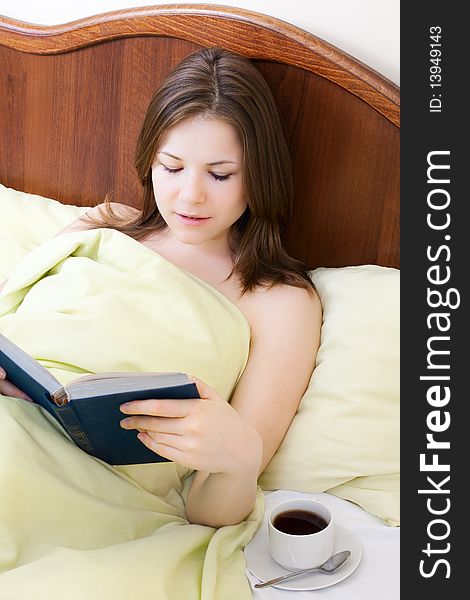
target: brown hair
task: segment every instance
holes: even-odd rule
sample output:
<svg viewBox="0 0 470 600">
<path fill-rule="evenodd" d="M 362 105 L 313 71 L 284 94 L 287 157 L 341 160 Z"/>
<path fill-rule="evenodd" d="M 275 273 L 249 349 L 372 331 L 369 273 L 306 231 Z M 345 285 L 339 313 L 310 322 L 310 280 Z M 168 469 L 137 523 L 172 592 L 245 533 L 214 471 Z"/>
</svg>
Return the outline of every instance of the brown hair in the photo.
<svg viewBox="0 0 470 600">
<path fill-rule="evenodd" d="M 243 151 L 243 182 L 247 203 L 246 212 L 232 225 L 231 238 L 234 266 L 232 271 L 239 275 L 244 293 L 260 285 L 269 286 L 279 283 L 310 289 L 314 287 L 306 271 L 307 267 L 287 254 L 283 246 L 283 236 L 292 217 L 293 203 L 293 184 L 291 159 L 285 138 L 281 121 L 270 89 L 262 75 L 248 59 L 220 48 L 206 48 L 189 55 L 169 74 L 150 102 L 138 140 L 134 163 L 143 189 L 143 203 L 141 213 L 132 220 L 123 221 L 113 212 L 109 202 L 100 222 L 94 220 L 95 225 L 115 228 L 138 240 L 143 240 L 149 233 L 165 229 L 166 225 L 156 206 L 152 182 L 152 167 L 159 144 L 168 130 L 184 120 L 193 117 L 217 118 L 231 124 L 238 133 Z"/>
</svg>

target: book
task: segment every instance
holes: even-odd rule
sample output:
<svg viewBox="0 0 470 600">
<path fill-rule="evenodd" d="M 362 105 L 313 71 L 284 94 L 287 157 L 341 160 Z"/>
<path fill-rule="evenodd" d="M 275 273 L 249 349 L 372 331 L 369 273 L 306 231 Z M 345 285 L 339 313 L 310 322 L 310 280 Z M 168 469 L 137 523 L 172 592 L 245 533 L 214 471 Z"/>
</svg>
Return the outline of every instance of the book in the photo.
<svg viewBox="0 0 470 600">
<path fill-rule="evenodd" d="M 60 422 L 77 446 L 89 454 L 103 460 L 112 465 L 121 465 L 169 461 L 149 449 L 136 437 L 138 430 L 126 430 L 120 427 L 120 421 L 127 416 L 119 410 L 120 405 L 128 401 L 146 399 L 188 399 L 200 397 L 196 386 L 185 373 L 177 372 L 150 373 L 146 372 L 118 372 L 95 374 L 80 376 L 64 386 L 41 364 L 4 335 L 0 334 L 0 366 L 6 371 L 8 379 Z"/>
</svg>

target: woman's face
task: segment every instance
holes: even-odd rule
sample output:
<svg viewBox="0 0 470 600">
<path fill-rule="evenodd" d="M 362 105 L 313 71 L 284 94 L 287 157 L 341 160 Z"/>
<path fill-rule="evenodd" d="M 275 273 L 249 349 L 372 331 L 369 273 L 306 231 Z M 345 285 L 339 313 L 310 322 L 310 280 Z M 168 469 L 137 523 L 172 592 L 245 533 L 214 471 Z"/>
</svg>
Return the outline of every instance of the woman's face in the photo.
<svg viewBox="0 0 470 600">
<path fill-rule="evenodd" d="M 243 186 L 242 169 L 243 152 L 235 128 L 231 125 L 215 118 L 204 119 L 195 117 L 185 120 L 168 131 L 158 148 L 152 168 L 153 187 L 157 206 L 169 229 L 170 234 L 185 244 L 204 244 L 219 247 L 227 246 L 230 228 L 244 212 L 247 205 Z"/>
</svg>

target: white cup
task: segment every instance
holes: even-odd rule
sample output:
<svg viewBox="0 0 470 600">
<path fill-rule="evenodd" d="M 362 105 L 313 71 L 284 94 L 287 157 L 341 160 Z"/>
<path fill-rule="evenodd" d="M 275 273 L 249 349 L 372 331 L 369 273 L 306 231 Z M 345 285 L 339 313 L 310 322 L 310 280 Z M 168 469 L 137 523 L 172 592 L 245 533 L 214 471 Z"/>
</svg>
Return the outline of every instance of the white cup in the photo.
<svg viewBox="0 0 470 600">
<path fill-rule="evenodd" d="M 332 555 L 334 546 L 334 525 L 331 512 L 325 505 L 312 499 L 294 499 L 282 502 L 271 510 L 268 521 L 270 552 L 274 560 L 284 568 L 290 570 L 313 568 L 322 565 Z M 299 534 L 287 533 L 278 529 L 274 525 L 276 518 L 282 513 L 299 510 L 317 514 L 326 522 L 326 527 L 315 533 Z"/>
</svg>

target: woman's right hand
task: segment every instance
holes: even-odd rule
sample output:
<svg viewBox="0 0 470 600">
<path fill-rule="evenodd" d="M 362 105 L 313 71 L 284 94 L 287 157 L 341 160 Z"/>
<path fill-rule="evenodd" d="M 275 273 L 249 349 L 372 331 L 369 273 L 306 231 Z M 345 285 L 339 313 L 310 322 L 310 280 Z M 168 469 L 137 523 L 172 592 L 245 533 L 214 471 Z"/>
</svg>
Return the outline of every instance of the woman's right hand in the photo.
<svg viewBox="0 0 470 600">
<path fill-rule="evenodd" d="M 18 398 L 32 402 L 31 398 L 28 396 L 7 379 L 5 370 L 0 366 L 0 394 L 13 397 Z"/>
</svg>

